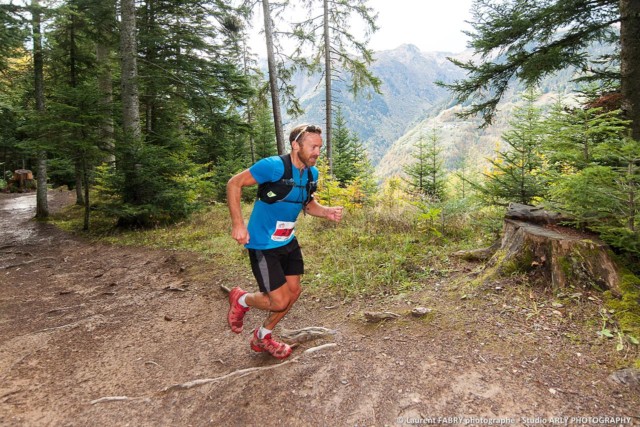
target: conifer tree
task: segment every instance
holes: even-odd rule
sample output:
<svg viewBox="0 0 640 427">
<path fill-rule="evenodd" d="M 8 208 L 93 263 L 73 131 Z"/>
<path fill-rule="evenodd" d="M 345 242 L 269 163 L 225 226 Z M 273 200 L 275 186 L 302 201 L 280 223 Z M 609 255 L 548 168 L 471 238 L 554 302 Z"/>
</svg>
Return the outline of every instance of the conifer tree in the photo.
<svg viewBox="0 0 640 427">
<path fill-rule="evenodd" d="M 570 170 L 582 170 L 594 162 L 595 151 L 600 145 L 618 141 L 628 127 L 629 122 L 622 120 L 620 110 L 606 111 L 601 107 L 580 106 L 571 108 L 567 106 L 559 99 L 553 106 L 548 116 L 544 120 L 543 126 L 546 131 L 543 147 L 544 153 L 551 168 L 559 172 Z"/>
<path fill-rule="evenodd" d="M 28 32 L 21 16 L 23 8 L 13 4 L 0 4 L 0 68 L 4 73 L 8 68 L 10 59 L 15 58 L 21 55 L 22 51 L 21 47 L 28 35 Z"/>
<path fill-rule="evenodd" d="M 332 139 L 334 142 L 334 177 L 344 186 L 359 175 L 358 162 L 362 157 L 366 158 L 366 153 L 355 135 L 348 128 L 344 117 L 340 108 L 336 112 L 335 125 L 333 132 Z"/>
<path fill-rule="evenodd" d="M 112 147 L 105 146 L 104 131 L 105 123 L 111 121 L 111 108 L 105 108 L 104 95 L 101 91 L 98 77 L 101 72 L 97 61 L 95 25 L 95 5 L 84 0 L 71 0 L 58 9 L 49 34 L 51 63 L 50 70 L 52 88 L 49 95 L 48 124 L 50 139 L 56 145 L 54 165 L 69 163 L 74 170 L 74 181 L 77 203 L 85 205 L 83 229 L 89 229 L 91 206 L 90 187 L 93 183 L 94 170 L 96 166 L 113 154 Z M 52 180 L 58 178 L 54 174 L 65 173 L 57 168 L 52 167 Z"/>
<path fill-rule="evenodd" d="M 33 47 L 33 60 L 35 107 L 35 111 L 37 118 L 41 120 L 44 118 L 45 110 L 44 76 L 44 60 L 41 23 L 42 21 L 42 9 L 39 0 L 31 0 L 32 25 Z M 47 218 L 49 214 L 47 192 L 47 152 L 43 144 L 47 144 L 42 139 L 41 134 L 36 137 L 41 140 L 35 144 L 40 145 L 37 149 L 37 182 L 38 184 L 36 202 L 36 218 Z"/>
<path fill-rule="evenodd" d="M 332 87 L 333 80 L 339 72 L 346 74 L 341 79 L 350 81 L 349 90 L 355 95 L 368 86 L 378 92 L 381 82 L 368 68 L 373 61 L 373 53 L 367 46 L 370 35 L 377 30 L 376 21 L 377 16 L 366 0 L 347 1 L 323 0 L 306 0 L 310 18 L 294 23 L 293 35 L 300 43 L 293 56 L 300 56 L 309 43 L 315 53 L 311 61 L 301 63 L 311 71 L 319 69 L 323 71 L 325 86 L 325 145 L 326 157 L 330 174 L 334 174 L 333 120 L 333 110 L 332 105 L 334 93 Z M 364 23 L 365 32 L 361 38 L 353 34 L 352 27 L 352 20 L 355 15 Z"/>
<path fill-rule="evenodd" d="M 543 134 L 543 129 L 540 125 L 542 114 L 541 109 L 534 104 L 538 96 L 530 89 L 523 97 L 524 104 L 516 108 L 513 114 L 513 118 L 509 123 L 510 129 L 502 135 L 502 141 L 508 146 L 499 153 L 496 159 L 490 159 L 491 169 L 485 176 L 485 181 L 477 188 L 495 204 L 506 205 L 511 202 L 530 204 L 536 199 L 544 195 L 544 184 L 541 172 L 542 165 L 541 149 Z"/>
<path fill-rule="evenodd" d="M 442 149 L 439 144 L 439 137 L 436 129 L 433 128 L 426 138 L 421 137 L 416 144 L 414 151 L 414 162 L 403 169 L 408 176 L 408 183 L 415 192 L 421 195 L 426 196 L 435 201 L 441 201 L 444 197 L 444 187 L 445 185 L 443 163 L 441 157 Z"/>
<path fill-rule="evenodd" d="M 475 51 L 478 60 L 461 61 L 450 59 L 457 65 L 467 71 L 467 78 L 446 86 L 451 88 L 461 102 L 471 101 L 463 115 L 482 114 L 486 124 L 491 123 L 498 103 L 515 78 L 530 86 L 536 84 L 544 77 L 570 67 L 586 72 L 586 77 L 605 82 L 615 82 L 621 89 L 623 100 L 623 109 L 627 118 L 632 120 L 632 137 L 640 140 L 640 36 L 640 3 L 636 0 L 603 0 L 599 1 L 583 0 L 514 0 L 510 1 L 490 0 L 475 0 L 472 9 L 473 16 L 470 47 Z M 612 43 L 620 48 L 620 56 L 606 58 L 605 67 L 599 67 L 596 63 L 599 58 L 588 58 L 587 49 L 593 43 Z M 615 67 L 619 59 L 620 68 Z"/>
<path fill-rule="evenodd" d="M 254 121 L 252 124 L 252 132 L 254 148 L 254 155 L 251 160 L 251 163 L 270 156 L 277 155 L 276 137 L 272 119 L 272 112 L 267 101 L 263 100 L 265 102 L 255 102 L 251 104 L 254 112 Z"/>
<path fill-rule="evenodd" d="M 26 8 L 12 4 L 0 4 L 0 150 L 3 158 L 0 158 L 1 170 L 0 180 L 7 181 L 11 176 L 11 171 L 23 167 L 24 162 L 28 156 L 27 149 L 19 144 L 19 126 L 24 121 L 21 107 L 23 103 L 20 99 L 22 78 L 27 72 L 25 68 L 27 59 L 26 58 L 25 41 L 29 35 L 25 10 Z"/>
<path fill-rule="evenodd" d="M 639 218 L 638 196 L 640 143 L 627 135 L 629 121 L 622 120 L 620 111 L 603 111 L 599 108 L 586 107 L 571 110 L 555 108 L 548 120 L 542 123 L 548 128 L 560 130 L 550 133 L 545 147 L 552 169 L 549 174 L 550 189 L 547 202 L 553 209 L 563 212 L 577 225 L 596 231 L 611 245 L 629 252 L 640 254 L 640 236 L 637 225 Z"/>
</svg>

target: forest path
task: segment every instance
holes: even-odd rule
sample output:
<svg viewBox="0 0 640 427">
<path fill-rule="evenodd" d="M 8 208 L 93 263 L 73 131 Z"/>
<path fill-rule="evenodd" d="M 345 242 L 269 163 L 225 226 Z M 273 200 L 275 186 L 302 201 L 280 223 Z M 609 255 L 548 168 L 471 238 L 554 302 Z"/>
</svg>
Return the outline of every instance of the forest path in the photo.
<svg viewBox="0 0 640 427">
<path fill-rule="evenodd" d="M 464 282 L 476 266 L 463 264 L 431 277 L 422 290 L 410 294 L 340 301 L 303 295 L 282 325 L 289 329 L 320 325 L 338 331 L 334 337 L 302 344 L 292 355 L 293 363 L 281 362 L 250 350 L 248 340 L 251 327 L 258 324 L 263 314 L 250 310 L 243 334 L 233 334 L 226 325 L 227 300 L 219 285 L 230 285 L 216 261 L 186 252 L 163 251 L 92 243 L 48 225 L 32 221 L 36 196 L 0 194 L 0 425 L 5 426 L 236 426 L 258 425 L 275 426 L 374 426 L 425 423 L 453 425 L 487 425 L 500 419 L 510 425 L 558 425 L 564 416 L 573 425 L 637 425 L 640 421 L 640 389 L 607 380 L 609 375 L 628 360 L 595 336 L 599 323 L 597 298 L 587 299 L 587 290 L 560 305 L 550 303 L 557 297 L 544 290 L 517 285 L 517 278 L 473 289 Z M 364 323 L 362 313 L 368 310 L 397 312 L 401 319 L 377 324 Z M 73 202 L 72 193 L 50 192 L 50 205 L 54 210 Z M 434 310 L 423 319 L 412 318 L 409 311 L 419 305 Z M 191 388 L 167 387 L 201 379 L 212 380 Z M 236 283 L 252 289 L 254 284 L 245 276 Z M 327 343 L 336 343 L 308 354 L 303 351 Z M 588 417 L 629 417 L 627 422 Z"/>
</svg>

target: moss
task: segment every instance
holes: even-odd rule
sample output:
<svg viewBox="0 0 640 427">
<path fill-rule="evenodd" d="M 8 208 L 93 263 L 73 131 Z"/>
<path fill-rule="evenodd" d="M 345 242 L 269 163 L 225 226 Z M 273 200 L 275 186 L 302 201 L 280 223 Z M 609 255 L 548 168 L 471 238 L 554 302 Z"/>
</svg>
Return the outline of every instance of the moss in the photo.
<svg viewBox="0 0 640 427">
<path fill-rule="evenodd" d="M 572 261 L 569 257 L 563 256 L 559 256 L 557 259 L 559 265 L 562 271 L 562 272 L 567 279 L 568 280 L 570 280 L 573 274 L 573 265 Z"/>
<path fill-rule="evenodd" d="M 534 258 L 534 254 L 532 249 L 528 245 L 524 245 L 518 253 L 510 258 L 505 260 L 507 254 L 505 250 L 496 264 L 498 267 L 500 275 L 508 276 L 516 273 L 527 272 L 532 269 Z"/>
<path fill-rule="evenodd" d="M 618 324 L 621 331 L 626 334 L 634 337 L 640 340 L 640 279 L 628 270 L 621 268 L 620 273 L 621 282 L 620 285 L 621 296 L 617 297 L 610 291 L 604 292 L 605 304 L 610 310 L 614 310 L 614 317 Z M 635 367 L 640 368 L 640 358 L 634 362 Z"/>
</svg>

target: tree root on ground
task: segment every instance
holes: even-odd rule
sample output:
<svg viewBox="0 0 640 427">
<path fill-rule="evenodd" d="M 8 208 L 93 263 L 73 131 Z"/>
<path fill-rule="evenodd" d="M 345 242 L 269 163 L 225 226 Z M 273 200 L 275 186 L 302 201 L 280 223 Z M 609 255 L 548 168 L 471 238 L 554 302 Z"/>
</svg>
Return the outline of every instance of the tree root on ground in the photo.
<svg viewBox="0 0 640 427">
<path fill-rule="evenodd" d="M 156 395 L 162 395 L 172 391 L 185 390 L 204 385 L 218 382 L 226 379 L 243 377 L 252 373 L 262 371 L 274 369 L 296 362 L 306 355 L 327 349 L 337 347 L 337 343 L 330 343 L 306 349 L 303 353 L 296 357 L 278 364 L 266 366 L 248 368 L 240 369 L 218 377 L 212 378 L 197 379 L 184 383 L 171 385 L 159 391 Z M 89 403 L 93 405 L 108 402 L 148 400 L 148 397 L 109 396 L 93 400 Z"/>
<path fill-rule="evenodd" d="M 337 331 L 328 329 L 323 327 L 312 326 L 294 330 L 282 330 L 279 334 L 280 337 L 288 343 L 292 343 L 297 344 L 306 342 L 321 338 L 327 337 L 331 335 L 335 335 Z M 224 285 L 220 285 L 221 290 L 228 294 L 230 293 L 230 289 Z"/>
<path fill-rule="evenodd" d="M 397 319 L 401 316 L 392 312 L 364 312 L 363 314 L 366 320 L 367 321 L 373 323 L 384 321 L 393 320 Z"/>
<path fill-rule="evenodd" d="M 12 264 L 5 266 L 0 266 L 0 269 L 9 269 L 18 267 L 31 264 L 40 261 L 50 260 L 54 260 L 57 258 L 50 257 L 46 257 L 44 258 L 40 258 L 23 262 L 14 264 Z"/>
<path fill-rule="evenodd" d="M 289 343 L 302 343 L 334 335 L 338 332 L 337 331 L 321 327 L 312 326 L 294 330 L 288 330 L 284 329 L 277 335 L 281 338 Z"/>
</svg>

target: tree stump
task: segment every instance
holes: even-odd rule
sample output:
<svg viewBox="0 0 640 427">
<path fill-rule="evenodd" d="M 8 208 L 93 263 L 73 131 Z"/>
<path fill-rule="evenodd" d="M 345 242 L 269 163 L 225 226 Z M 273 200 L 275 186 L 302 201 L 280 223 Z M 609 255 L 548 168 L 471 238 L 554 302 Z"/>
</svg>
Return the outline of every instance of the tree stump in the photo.
<svg viewBox="0 0 640 427">
<path fill-rule="evenodd" d="M 9 187 L 13 186 L 17 191 L 24 192 L 29 190 L 35 188 L 35 180 L 34 182 L 32 171 L 24 169 L 19 169 L 14 171 L 13 176 L 11 180 L 9 180 Z"/>
<path fill-rule="evenodd" d="M 614 295 L 620 295 L 620 277 L 616 266 L 612 259 L 610 250 L 606 244 L 591 236 L 584 235 L 573 229 L 554 225 L 562 217 L 536 208 L 518 205 L 510 208 L 504 221 L 503 234 L 500 247 L 487 263 L 486 278 L 496 275 L 504 276 L 517 272 L 527 272 L 540 275 L 555 288 L 563 288 L 569 286 L 582 287 L 591 286 L 601 290 L 611 290 Z M 530 221 L 521 221 L 527 217 Z M 508 218 L 512 216 L 520 219 Z"/>
</svg>

